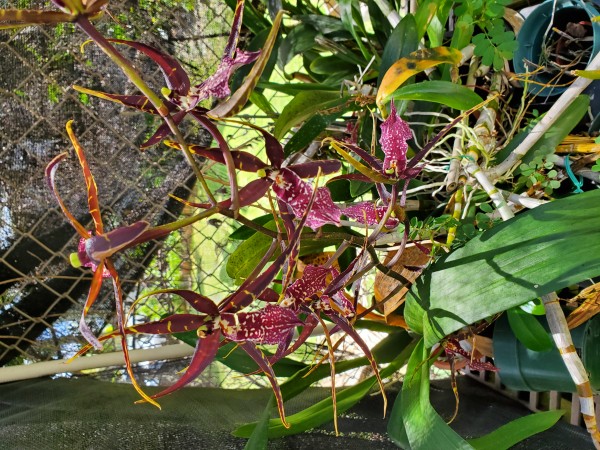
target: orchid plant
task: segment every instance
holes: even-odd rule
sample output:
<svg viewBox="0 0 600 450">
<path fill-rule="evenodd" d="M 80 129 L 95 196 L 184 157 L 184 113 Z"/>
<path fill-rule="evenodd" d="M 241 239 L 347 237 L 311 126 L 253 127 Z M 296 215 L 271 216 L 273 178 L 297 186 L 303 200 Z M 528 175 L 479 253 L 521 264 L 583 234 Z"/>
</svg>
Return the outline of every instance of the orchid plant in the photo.
<svg viewBox="0 0 600 450">
<path fill-rule="evenodd" d="M 199 212 L 159 227 L 143 221 L 105 230 L 95 178 L 70 121 L 66 128 L 83 173 L 93 230 L 88 230 L 68 209 L 59 192 L 59 166 L 69 155 L 61 152 L 46 167 L 46 180 L 62 212 L 79 236 L 77 251 L 70 256 L 71 264 L 94 272 L 78 330 L 88 343 L 74 356 L 80 356 L 110 339 L 120 339 L 127 371 L 142 401 L 158 406 L 157 399 L 181 389 L 202 374 L 224 344 L 234 343 L 247 353 L 271 385 L 277 404 L 280 424 L 294 432 L 295 421 L 284 415 L 285 396 L 275 374 L 276 363 L 296 352 L 321 326 L 328 352 L 307 377 L 327 358 L 331 364 L 333 418 L 337 433 L 337 393 L 335 388 L 336 332 L 350 337 L 365 355 L 359 363 L 372 368 L 371 388 L 377 384 L 387 407 L 384 378 L 408 361 L 407 377 L 390 418 L 390 437 L 405 448 L 441 448 L 429 434 L 429 424 L 457 448 L 467 448 L 468 444 L 445 424 L 428 402 L 428 369 L 433 359 L 448 357 L 452 368 L 456 359 L 474 370 L 497 370 L 491 362 L 475 360 L 476 351 L 464 345 L 477 331 L 473 324 L 485 325 L 503 311 L 540 295 L 550 300 L 550 292 L 563 287 L 539 263 L 514 267 L 518 245 L 528 245 L 528 239 L 516 239 L 499 258 L 504 265 L 491 266 L 486 237 L 460 235 L 456 228 L 469 220 L 463 213 L 479 186 L 505 221 L 514 217 L 505 197 L 490 181 L 485 131 L 493 129 L 499 94 L 495 89 L 485 101 L 460 82 L 455 69 L 464 57 L 454 39 L 446 48 L 429 21 L 445 23 L 447 11 L 432 1 L 423 2 L 429 14 L 408 14 L 384 35 L 369 33 L 354 2 L 338 1 L 340 17 L 318 20 L 317 11 L 283 2 L 317 45 L 304 51 L 305 72 L 295 75 L 310 82 L 279 85 L 264 78 L 269 59 L 277 53 L 282 67 L 306 45 L 283 19 L 283 11 L 273 11 L 271 29 L 260 36 L 264 43 L 260 52 L 240 49 L 244 30 L 255 25 L 244 19 L 244 11 L 261 16 L 253 1 L 227 0 L 234 11 L 231 29 L 221 60 L 213 74 L 196 85 L 176 58 L 143 42 L 105 38 L 93 25 L 105 14 L 109 0 L 52 0 L 59 11 L 0 11 L 0 29 L 67 22 L 74 23 L 121 69 L 138 91 L 133 94 L 104 92 L 76 85 L 75 90 L 159 117 L 163 122 L 141 148 L 161 144 L 182 152 L 202 187 L 201 202 L 177 199 Z M 226 216 L 268 242 L 259 252 L 259 261 L 220 302 L 191 290 L 166 287 L 142 295 L 125 314 L 125 301 L 115 258 L 119 253 L 216 215 Z M 170 335 L 192 332 L 198 340 L 189 365 L 175 384 L 150 397 L 139 385 L 129 358 L 127 337 L 135 334 Z M 442 209 L 447 217 L 435 217 L 449 229 L 429 228 L 410 214 L 408 195 L 429 185 L 435 172 L 448 172 L 448 194 Z M 256 99 L 256 86 L 291 93 L 294 97 L 275 118 L 274 129 L 231 118 Z M 139 303 L 159 293 L 180 297 L 194 312 L 174 313 L 133 326 L 127 321 Z M 112 281 L 116 305 L 117 329 L 97 337 L 86 322 L 106 278 Z M 406 335 L 409 344 L 384 361 L 393 364 L 380 370 L 380 358 L 356 329 L 365 323 L 384 327 L 388 332 Z M 160 68 L 166 85 L 158 94 L 119 50 L 124 47 L 143 54 Z M 267 159 L 232 145 L 220 127 L 231 123 L 258 134 Z M 228 199 L 218 201 L 198 164 L 201 157 L 227 168 Z M 365 277 L 374 271 L 391 279 L 394 287 L 368 306 L 359 301 Z M 210 133 L 216 145 L 204 147 L 187 141 L 178 127 L 189 118 Z M 430 100 L 444 106 L 426 113 L 444 122 L 416 126 L 410 119 L 411 100 L 426 103 Z M 487 286 L 471 289 L 472 280 L 459 269 L 464 266 L 479 274 L 472 261 L 488 263 Z M 335 250 L 319 263 L 300 263 L 307 247 L 316 243 L 320 250 L 333 243 Z M 258 204 L 272 213 L 273 228 L 246 217 L 246 210 Z M 499 267 L 525 273 L 526 282 L 513 284 L 496 278 Z M 428 256 L 431 268 L 403 259 L 409 244 Z M 452 139 L 457 150 L 444 156 L 442 169 L 432 154 Z M 534 241 L 536 229 L 528 215 L 517 234 Z M 231 89 L 231 79 L 244 65 L 250 71 L 237 89 Z M 486 299 L 479 291 L 502 295 L 502 287 L 511 293 L 509 300 Z M 392 13 L 373 15 L 372 24 L 396 20 Z M 588 258 L 586 276 L 597 276 L 596 262 Z M 244 171 L 252 180 L 240 188 L 237 176 Z M 351 82 L 346 75 L 358 64 L 360 73 Z M 562 252 L 546 250 L 538 250 L 553 260 Z M 397 307 L 389 314 L 384 305 L 393 298 Z M 476 124 L 469 128 L 470 115 L 480 110 Z M 423 336 L 419 340 L 409 336 L 402 328 Z M 343 90 L 329 84 L 345 79 Z M 278 35 L 288 27 L 284 46 Z M 349 194 L 340 195 L 341 186 L 349 186 Z M 267 112 L 276 109 L 259 101 Z M 584 250 L 578 240 L 569 244 Z M 421 40 L 431 45 L 419 50 Z M 573 274 L 567 281 L 581 281 Z M 277 346 L 271 354 L 265 346 Z M 590 228 L 580 232 L 588 238 Z"/>
</svg>

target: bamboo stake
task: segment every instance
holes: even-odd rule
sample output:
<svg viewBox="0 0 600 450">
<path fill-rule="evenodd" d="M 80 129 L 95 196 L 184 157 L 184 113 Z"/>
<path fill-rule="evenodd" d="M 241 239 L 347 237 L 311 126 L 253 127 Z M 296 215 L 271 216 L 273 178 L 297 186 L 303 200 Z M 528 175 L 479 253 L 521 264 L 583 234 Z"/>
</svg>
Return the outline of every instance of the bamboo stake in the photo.
<svg viewBox="0 0 600 450">
<path fill-rule="evenodd" d="M 99 354 L 77 358 L 70 362 L 66 359 L 42 362 L 25 365 L 0 367 L 0 383 L 29 379 L 46 376 L 114 366 L 123 366 L 124 362 L 124 356 L 122 351 Z M 130 361 L 134 363 L 182 358 L 190 356 L 194 353 L 194 348 L 186 344 L 176 344 L 155 348 L 133 350 L 129 351 Z"/>
<path fill-rule="evenodd" d="M 545 307 L 549 326 L 552 333 L 552 336 L 570 375 L 574 382 L 575 382 L 580 404 L 580 410 L 589 433 L 596 449 L 600 449 L 600 433 L 597 426 L 593 393 L 587 372 L 583 364 L 574 347 L 564 314 L 560 306 L 558 298 L 555 293 L 552 293 L 541 297 Z"/>
</svg>

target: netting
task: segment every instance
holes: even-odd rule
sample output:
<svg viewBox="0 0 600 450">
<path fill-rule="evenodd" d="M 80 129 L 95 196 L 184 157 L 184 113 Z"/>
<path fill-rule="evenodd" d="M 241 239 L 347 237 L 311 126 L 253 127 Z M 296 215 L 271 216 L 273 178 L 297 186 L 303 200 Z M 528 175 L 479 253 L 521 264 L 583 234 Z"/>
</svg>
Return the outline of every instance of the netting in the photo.
<svg viewBox="0 0 600 450">
<path fill-rule="evenodd" d="M 92 44 L 83 46 L 84 35 L 69 24 L 55 27 L 33 27 L 0 33 L 0 237 L 0 365 L 15 365 L 70 357 L 85 343 L 77 327 L 92 275 L 88 269 L 75 269 L 69 263 L 69 253 L 76 251 L 79 238 L 65 219 L 44 182 L 44 169 L 49 161 L 64 150 L 72 153 L 58 169 L 57 184 L 63 198 L 75 217 L 91 229 L 93 225 L 88 213 L 85 184 L 64 127 L 66 122 L 73 119 L 75 132 L 85 150 L 98 184 L 103 220 L 108 229 L 142 220 L 159 225 L 196 212 L 168 196 L 195 199 L 198 193 L 191 170 L 179 153 L 161 144 L 140 153 L 139 147 L 161 123 L 151 115 L 136 112 L 73 90 L 72 85 L 108 92 L 133 94 L 135 90 L 118 68 Z M 157 289 L 172 288 L 193 289 L 218 301 L 235 288 L 223 264 L 239 243 L 228 238 L 236 223 L 221 216 L 188 226 L 159 242 L 152 242 L 121 253 L 115 261 L 129 305 L 141 296 Z M 109 15 L 96 24 L 107 37 L 138 40 L 158 48 L 178 58 L 196 83 L 214 71 L 227 40 L 232 12 L 222 1 L 139 1 L 111 2 Z M 114 297 L 110 283 L 106 283 L 86 320 L 96 335 L 116 328 Z M 178 361 L 143 363 L 135 369 L 142 383 L 149 385 L 171 384 L 188 362 Z M 137 308 L 132 324 L 144 322 L 186 308 L 179 299 L 163 294 L 150 297 Z M 206 386 L 242 387 L 265 386 L 264 377 L 229 377 L 229 370 L 216 361 L 197 383 Z M 157 92 L 165 82 L 157 66 L 138 52 L 123 46 L 119 48 L 132 60 Z M 202 168 L 212 189 L 224 199 L 227 193 L 226 173 L 204 161 Z M 247 146 L 260 141 L 254 131 L 231 125 L 223 135 L 240 145 Z M 129 338 L 130 349 L 152 347 L 174 342 L 174 338 L 136 335 Z M 186 122 L 183 129 L 190 142 L 208 145 L 211 137 L 203 130 Z M 326 353 L 318 337 L 297 357 L 317 362 L 316 353 Z M 46 6 L 42 1 L 0 1 L 0 8 L 37 8 Z M 124 369 L 93 371 L 93 375 L 101 379 L 126 380 Z M 368 368 L 338 380 L 338 385 L 369 375 Z M 351 347 L 340 347 L 338 351 L 348 357 L 362 354 Z M 260 121 L 260 114 L 250 112 L 241 117 Z M 105 350 L 117 350 L 118 344 L 108 343 Z M 274 92 L 264 92 L 273 101 Z"/>
</svg>

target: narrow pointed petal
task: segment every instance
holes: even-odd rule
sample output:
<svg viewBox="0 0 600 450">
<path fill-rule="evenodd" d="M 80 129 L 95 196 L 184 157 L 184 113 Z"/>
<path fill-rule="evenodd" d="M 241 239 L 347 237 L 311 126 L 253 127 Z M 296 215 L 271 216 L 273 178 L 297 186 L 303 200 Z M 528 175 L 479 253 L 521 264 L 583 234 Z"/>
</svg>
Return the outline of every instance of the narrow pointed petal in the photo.
<svg viewBox="0 0 600 450">
<path fill-rule="evenodd" d="M 242 207 L 250 205 L 261 199 L 268 190 L 271 185 L 271 181 L 264 179 L 257 179 L 249 183 L 239 190 L 239 197 L 240 207 Z M 209 209 L 215 206 L 208 203 L 198 203 L 189 201 L 178 197 L 172 196 L 175 199 L 189 206 L 205 209 Z M 231 198 L 216 204 L 221 209 L 230 209 L 232 205 L 232 200 Z M 152 229 L 147 232 L 150 233 Z"/>
<path fill-rule="evenodd" d="M 145 95 L 130 95 L 112 94 L 94 90 L 83 87 L 74 84 L 73 89 L 79 92 L 99 98 L 121 104 L 125 106 L 134 108 L 140 111 L 156 115 L 159 114 Z"/>
<path fill-rule="evenodd" d="M 224 50 L 224 57 L 233 57 L 237 47 L 238 42 L 243 20 L 244 5 L 245 1 L 243 0 L 237 0 L 234 16 L 228 41 Z"/>
<path fill-rule="evenodd" d="M 198 330 L 206 335 L 211 332 L 213 328 L 213 320 L 211 316 L 192 314 L 174 314 L 160 320 L 137 325 L 126 328 L 126 334 L 171 334 Z"/>
<path fill-rule="evenodd" d="M 257 157 L 245 151 L 231 151 L 231 153 L 236 169 L 249 172 L 256 172 L 267 167 L 267 165 Z M 197 145 L 189 145 L 189 149 L 192 153 L 209 159 L 218 163 L 225 164 L 225 160 L 222 152 L 220 148 L 208 148 Z M 181 146 L 175 141 L 168 140 L 163 143 L 167 146 L 181 150 Z"/>
<path fill-rule="evenodd" d="M 118 273 L 109 258 L 105 262 L 106 266 L 110 273 L 112 278 L 115 298 L 118 329 L 121 339 L 121 345 L 123 352 L 127 371 L 134 388 L 143 399 L 160 409 L 160 405 L 146 394 L 139 385 L 134 374 L 129 355 L 126 337 L 126 330 L 124 318 L 124 309 L 123 294 Z"/>
<path fill-rule="evenodd" d="M 197 378 L 215 358 L 219 346 L 219 342 L 221 333 L 218 331 L 215 332 L 199 339 L 190 364 L 184 373 L 176 383 L 164 390 L 152 396 L 153 399 L 162 397 L 178 390 L 182 388 Z"/>
<path fill-rule="evenodd" d="M 178 61 L 174 58 L 148 45 L 133 41 L 117 39 L 109 39 L 110 42 L 127 45 L 145 54 L 157 64 L 162 70 L 168 88 L 182 95 L 186 95 L 190 89 L 191 85 L 188 75 Z"/>
<path fill-rule="evenodd" d="M 197 311 L 212 317 L 216 317 L 219 315 L 219 311 L 215 303 L 210 299 L 192 290 L 180 289 L 163 289 L 150 292 L 141 297 L 141 299 L 158 294 L 173 294 L 181 297 L 191 306 Z"/>
<path fill-rule="evenodd" d="M 245 126 L 252 128 L 261 133 L 265 142 L 265 148 L 267 156 L 272 166 L 276 168 L 281 168 L 282 165 L 285 158 L 283 147 L 279 141 L 270 133 L 263 128 L 249 122 L 243 121 L 235 121 L 241 123 Z"/>
<path fill-rule="evenodd" d="M 90 238 L 90 234 L 75 218 L 66 207 L 56 187 L 55 176 L 59 163 L 69 155 L 65 152 L 58 155 L 48 164 L 45 170 L 45 176 L 47 184 L 53 193 L 63 213 L 80 236 L 85 239 Z"/>
<path fill-rule="evenodd" d="M 260 55 L 260 51 L 256 52 L 249 52 L 238 49 L 234 57 L 225 56 L 221 61 L 215 72 L 201 84 L 191 90 L 192 95 L 198 102 L 209 98 L 220 99 L 228 97 L 231 95 L 229 84 L 232 75 L 238 68 L 256 61 Z"/>
<path fill-rule="evenodd" d="M 140 149 L 143 150 L 152 146 L 160 143 L 164 139 L 171 134 L 171 130 L 169 125 L 163 122 L 155 132 L 148 140 L 141 144 Z M 177 125 L 183 120 L 187 113 L 187 111 L 179 111 L 172 115 L 173 122 Z"/>
<path fill-rule="evenodd" d="M 245 352 L 257 363 L 259 367 L 265 374 L 271 384 L 276 400 L 280 417 L 284 427 L 289 428 L 290 424 L 286 421 L 283 400 L 279 386 L 269 360 L 264 355 L 256 346 L 256 345 L 250 342 L 242 342 L 240 345 Z"/>
<path fill-rule="evenodd" d="M 315 161 L 299 164 L 293 164 L 287 168 L 291 170 L 297 174 L 301 178 L 315 178 L 319 173 L 319 170 L 322 175 L 327 175 L 335 173 L 341 170 L 341 162 L 336 160 L 324 160 L 322 161 Z"/>
<path fill-rule="evenodd" d="M 350 206 L 342 210 L 342 214 L 354 219 L 360 223 L 371 225 L 379 223 L 384 216 L 387 210 L 388 206 L 377 206 L 372 203 L 374 202 L 362 202 Z M 394 228 L 399 224 L 399 220 L 391 216 L 386 222 L 385 226 L 388 228 Z"/>
<path fill-rule="evenodd" d="M 288 347 L 284 352 L 280 353 L 278 348 L 277 352 L 270 360 L 272 364 L 273 364 L 280 359 L 289 355 L 293 353 L 301 347 L 312 334 L 313 331 L 319 323 L 319 322 L 315 314 L 309 314 L 306 318 L 301 332 L 299 336 L 296 340 L 293 345 Z"/>
<path fill-rule="evenodd" d="M 96 300 L 102 285 L 104 268 L 104 264 L 102 261 L 94 273 L 89 290 L 87 299 L 84 306 L 80 320 L 79 329 L 84 338 L 98 350 L 101 350 L 103 347 L 101 343 L 91 331 L 85 321 L 85 319 L 89 310 Z"/>
<path fill-rule="evenodd" d="M 274 305 L 268 305 L 258 311 L 248 312 L 243 312 L 235 314 L 225 313 L 221 314 L 221 329 L 224 336 L 231 340 L 236 342 L 249 341 L 258 344 L 278 344 L 285 340 L 290 330 L 297 326 L 302 325 L 302 323 L 293 311 L 289 309 Z"/>
<path fill-rule="evenodd" d="M 340 329 L 351 337 L 360 347 L 370 363 L 377 379 L 384 402 L 384 412 L 387 408 L 387 398 L 385 394 L 384 387 L 377 364 L 368 346 L 358 333 L 354 329 L 347 319 L 341 316 L 337 313 L 333 311 L 326 311 L 325 313 Z"/>
<path fill-rule="evenodd" d="M 138 239 L 146 230 L 150 228 L 150 224 L 145 221 L 139 221 L 131 225 L 119 227 L 104 234 L 93 236 L 85 241 L 85 249 L 88 256 L 92 262 L 98 262 L 111 256 L 122 249 L 128 248 L 137 243 L 141 243 Z"/>
<path fill-rule="evenodd" d="M 377 158 L 373 156 L 367 151 L 366 151 L 359 147 L 359 146 L 345 142 L 342 144 L 349 150 L 353 152 L 359 156 L 367 165 L 371 167 L 375 170 L 380 171 L 382 170 L 382 162 Z"/>
<path fill-rule="evenodd" d="M 412 133 L 408 125 L 397 113 L 394 103 L 392 101 L 390 114 L 386 120 L 382 123 L 381 128 L 380 144 L 385 156 L 383 166 L 383 173 L 397 178 L 401 178 L 407 167 L 407 159 L 406 155 L 408 148 L 407 141 L 412 138 Z"/>
<path fill-rule="evenodd" d="M 228 99 L 211 110 L 209 114 L 215 117 L 222 118 L 231 116 L 241 111 L 247 102 L 252 92 L 258 83 L 263 72 L 269 60 L 277 38 L 279 27 L 281 23 L 284 11 L 280 11 L 274 20 L 272 28 L 267 38 L 258 58 L 240 87 Z"/>
<path fill-rule="evenodd" d="M 76 137 L 72 129 L 72 125 L 73 121 L 71 119 L 66 126 L 67 132 L 75 150 L 82 169 L 86 184 L 89 208 L 89 212 L 93 219 L 95 226 L 95 230 L 96 234 L 103 234 L 103 225 L 100 213 L 97 186 L 84 153 L 83 149 Z"/>
</svg>

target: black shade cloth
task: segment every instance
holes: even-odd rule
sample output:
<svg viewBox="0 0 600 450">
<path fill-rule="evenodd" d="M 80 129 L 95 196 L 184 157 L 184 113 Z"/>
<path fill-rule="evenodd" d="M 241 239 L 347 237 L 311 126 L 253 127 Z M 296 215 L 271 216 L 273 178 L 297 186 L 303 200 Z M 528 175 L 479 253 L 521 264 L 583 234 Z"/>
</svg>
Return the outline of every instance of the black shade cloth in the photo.
<svg viewBox="0 0 600 450">
<path fill-rule="evenodd" d="M 238 425 L 258 419 L 270 396 L 270 390 L 229 390 L 205 388 L 188 388 L 161 399 L 162 412 L 148 405 L 134 405 L 137 395 L 131 386 L 83 379 L 38 379 L 0 385 L 0 449 L 149 449 L 242 449 L 247 441 L 232 436 L 231 431 Z M 340 415 L 339 426 L 342 435 L 335 438 L 332 423 L 306 433 L 270 441 L 269 449 L 306 449 L 383 450 L 396 448 L 386 436 L 387 419 L 382 419 L 381 396 L 375 395 L 367 397 L 347 413 Z M 523 406 L 468 378 L 460 378 L 460 413 L 452 426 L 464 437 L 475 437 L 486 433 L 511 420 L 529 413 Z M 585 430 L 561 422 L 552 428 L 517 445 L 517 449 L 582 449 L 593 448 Z M 432 402 L 444 417 L 449 417 L 454 409 L 454 398 L 448 381 L 434 381 L 432 385 Z M 329 395 L 327 388 L 313 388 L 286 404 L 289 415 Z M 396 393 L 391 390 L 388 395 L 393 402 Z M 148 388 L 149 393 L 157 390 Z"/>
</svg>

